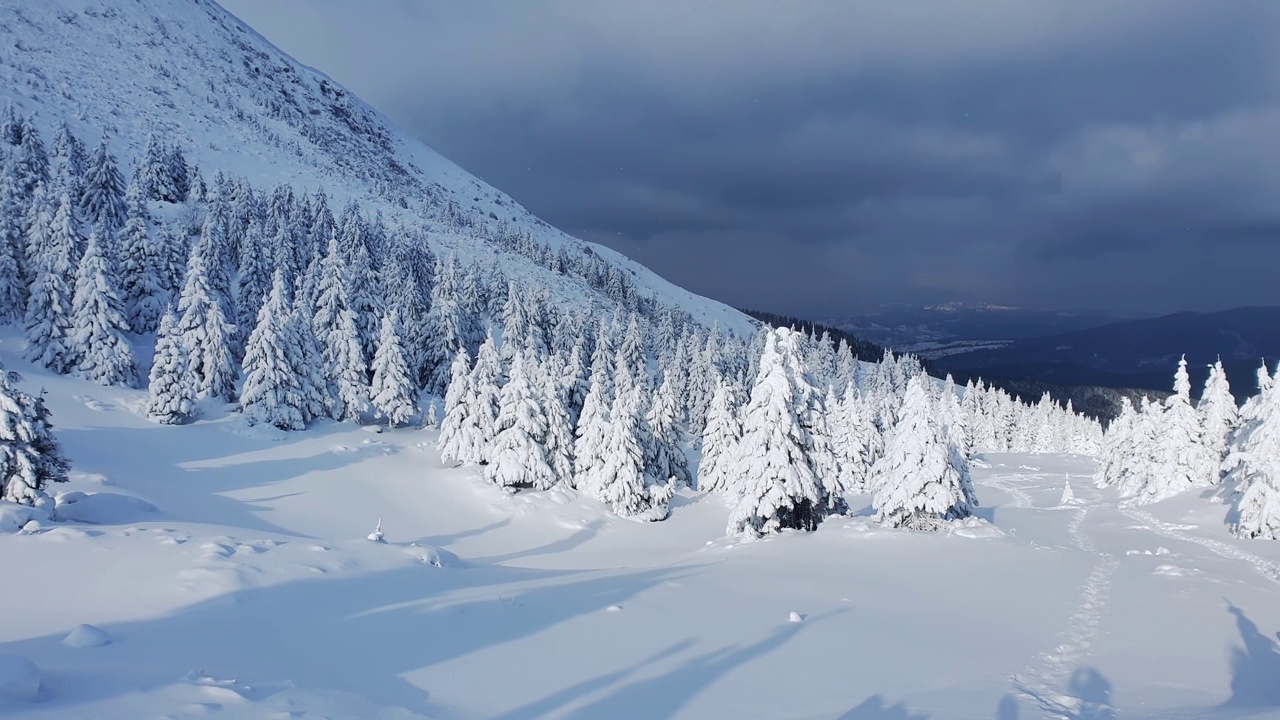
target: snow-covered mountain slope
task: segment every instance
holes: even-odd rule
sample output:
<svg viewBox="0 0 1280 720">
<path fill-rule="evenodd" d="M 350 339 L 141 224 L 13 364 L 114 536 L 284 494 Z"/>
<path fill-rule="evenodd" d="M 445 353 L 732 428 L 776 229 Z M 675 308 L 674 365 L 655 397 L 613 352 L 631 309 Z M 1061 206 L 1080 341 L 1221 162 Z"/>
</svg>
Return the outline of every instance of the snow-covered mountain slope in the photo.
<svg viewBox="0 0 1280 720">
<path fill-rule="evenodd" d="M 571 238 L 546 224 L 509 198 L 397 129 L 382 115 L 322 73 L 297 63 L 211 0 L 0 0 L 0 41 L 7 50 L 0 54 L 0 101 L 9 100 L 20 113 L 34 116 L 38 127 L 49 138 L 55 121 L 65 120 L 76 134 L 92 143 L 104 132 L 110 136 L 112 151 L 127 165 L 140 158 L 150 132 L 164 133 L 209 177 L 218 169 L 264 188 L 283 182 L 306 190 L 325 189 L 338 208 L 351 198 L 392 218 L 435 229 L 430 239 L 435 249 L 454 252 L 464 258 L 487 260 L 499 251 L 472 233 L 460 234 L 434 222 L 449 207 L 482 221 L 529 233 L 544 244 L 586 249 L 632 273 L 639 292 L 688 312 L 695 321 L 743 334 L 752 323 L 734 309 L 682 290 L 612 250 Z M 583 303 L 594 297 L 583 282 L 546 271 L 518 256 L 505 254 L 500 259 L 509 275 L 548 288 L 561 303 Z"/>
<path fill-rule="evenodd" d="M 0 716 L 49 719 L 222 718 L 434 718 L 467 719 L 794 718 L 799 720 L 1275 718 L 1279 713 L 1280 543 L 1232 539 L 1221 522 L 1222 508 L 1191 494 L 1141 508 L 1121 507 L 1115 492 L 1092 486 L 1093 461 L 1077 456 L 990 455 L 974 465 L 981 517 L 942 534 L 883 529 L 864 516 L 831 519 L 815 531 L 744 542 L 723 537 L 728 510 L 720 495 L 681 491 L 666 523 L 633 523 L 568 489 L 511 495 L 480 478 L 475 469 L 441 467 L 434 449 L 436 432 L 406 428 L 378 434 L 351 424 L 322 423 L 303 434 L 250 428 L 234 413 L 182 427 L 159 427 L 140 414 L 143 391 L 102 387 L 46 372 L 20 360 L 21 339 L 0 330 L 0 363 L 25 375 L 24 390 L 46 389 L 60 439 L 75 465 L 70 483 L 54 486 L 61 518 L 16 533 L 13 505 L 0 518 L 0 549 L 7 581 L 0 607 Z M 364 540 L 380 519 L 386 543 Z"/>
</svg>

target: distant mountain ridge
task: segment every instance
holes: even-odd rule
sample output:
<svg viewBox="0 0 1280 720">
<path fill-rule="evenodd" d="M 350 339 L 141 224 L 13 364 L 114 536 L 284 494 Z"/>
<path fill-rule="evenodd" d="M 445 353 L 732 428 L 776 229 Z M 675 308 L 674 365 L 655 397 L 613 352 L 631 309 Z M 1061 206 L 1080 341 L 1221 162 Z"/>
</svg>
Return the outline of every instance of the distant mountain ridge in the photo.
<svg viewBox="0 0 1280 720">
<path fill-rule="evenodd" d="M 1274 367 L 1280 356 L 1280 307 L 1244 307 L 1210 313 L 1182 312 L 1158 317 L 1115 322 L 1095 327 L 1040 337 L 1021 338 L 999 347 L 987 347 L 951 354 L 937 360 L 940 367 L 1005 377 L 1020 377 L 1061 384 L 1168 389 L 1179 359 L 1185 354 L 1191 369 L 1193 384 L 1198 388 L 1207 376 L 1207 366 L 1221 358 L 1238 396 L 1256 391 L 1254 372 L 1263 361 Z"/>
</svg>

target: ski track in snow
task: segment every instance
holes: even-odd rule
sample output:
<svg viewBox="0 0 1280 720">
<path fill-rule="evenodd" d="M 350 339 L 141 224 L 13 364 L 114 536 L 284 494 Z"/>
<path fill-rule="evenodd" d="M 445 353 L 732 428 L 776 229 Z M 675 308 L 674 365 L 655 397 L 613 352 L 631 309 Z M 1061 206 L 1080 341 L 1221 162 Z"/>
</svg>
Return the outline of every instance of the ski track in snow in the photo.
<svg viewBox="0 0 1280 720">
<path fill-rule="evenodd" d="M 998 475 L 979 482 L 979 484 L 995 488 L 1007 493 L 1012 497 L 1008 507 L 1020 509 L 1029 509 L 1034 508 L 1034 503 L 1030 496 L 1013 481 L 1034 479 L 1038 476 L 1014 475 Z"/>
<path fill-rule="evenodd" d="M 1014 689 L 1052 717 L 1069 718 L 1109 718 L 1114 714 L 1111 708 L 1073 696 L 1063 689 L 1070 685 L 1073 674 L 1090 652 L 1098 633 L 1098 628 L 1109 602 L 1112 577 L 1120 567 L 1120 561 L 1113 554 L 1100 552 L 1084 526 L 1090 512 L 1089 506 L 1075 510 L 1067 528 L 1073 546 L 1081 552 L 1098 555 L 1099 560 L 1083 583 L 1080 592 L 1080 604 L 1071 616 L 1058 644 L 1052 649 L 1039 655 L 1031 669 L 1013 676 L 1012 683 Z M 1028 494 L 1011 481 L 987 484 L 1009 492 L 1015 498 L 1011 506 L 1025 508 L 1034 507 Z M 1046 475 L 1006 476 L 1028 480 L 1047 479 Z"/>
<path fill-rule="evenodd" d="M 1121 512 L 1131 519 L 1148 527 L 1152 532 L 1167 538 L 1199 545 L 1224 558 L 1242 561 L 1251 564 L 1261 576 L 1272 582 L 1280 584 L 1280 566 L 1228 543 L 1184 532 L 1180 526 L 1164 522 L 1147 512 L 1133 507 L 1120 507 Z"/>
</svg>

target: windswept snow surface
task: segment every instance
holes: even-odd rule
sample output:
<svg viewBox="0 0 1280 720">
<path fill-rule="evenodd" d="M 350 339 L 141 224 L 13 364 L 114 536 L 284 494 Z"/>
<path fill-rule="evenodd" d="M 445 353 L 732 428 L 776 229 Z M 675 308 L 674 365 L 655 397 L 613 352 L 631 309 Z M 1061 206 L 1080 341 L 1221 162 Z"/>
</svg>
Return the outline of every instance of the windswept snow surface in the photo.
<svg viewBox="0 0 1280 720">
<path fill-rule="evenodd" d="M 634 523 L 566 490 L 511 495 L 483 481 L 475 470 L 440 467 L 433 431 L 327 424 L 303 433 L 262 432 L 211 406 L 204 421 L 181 427 L 157 426 L 137 415 L 144 394 L 45 374 L 18 359 L 19 341 L 9 332 L 0 343 L 0 358 L 29 391 L 45 385 L 60 437 L 75 465 L 72 482 L 52 489 L 83 511 L 0 536 L 7 579 L 0 642 L 16 690 L 0 697 L 0 716 L 44 718 L 772 718 L 1211 718 L 1280 717 L 1280 543 L 1233 540 L 1221 523 L 1224 507 L 1192 495 L 1132 510 L 1088 481 L 1094 462 L 1075 456 L 983 455 L 974 467 L 980 516 L 941 534 L 879 529 L 866 516 L 829 520 L 816 532 L 743 542 L 722 537 L 729 511 L 721 497 L 681 491 L 666 522 Z M 386 544 L 364 539 L 380 518 Z M 1077 502 L 1059 503 L 1070 478 Z M 101 642 L 66 641 L 86 635 L 85 624 Z"/>
</svg>

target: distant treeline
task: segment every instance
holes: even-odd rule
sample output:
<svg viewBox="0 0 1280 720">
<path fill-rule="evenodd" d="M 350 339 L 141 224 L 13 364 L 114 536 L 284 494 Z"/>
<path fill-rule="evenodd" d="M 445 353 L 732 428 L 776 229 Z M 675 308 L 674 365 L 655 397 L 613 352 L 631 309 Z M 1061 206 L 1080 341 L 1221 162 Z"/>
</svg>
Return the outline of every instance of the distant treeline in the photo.
<svg viewBox="0 0 1280 720">
<path fill-rule="evenodd" d="M 984 376 L 980 371 L 951 370 L 951 374 L 957 384 L 962 385 L 979 380 L 1031 403 L 1047 392 L 1054 401 L 1063 406 L 1070 400 L 1075 411 L 1084 413 L 1108 423 L 1120 414 L 1122 398 L 1127 397 L 1136 404 L 1141 397 L 1164 398 L 1171 393 L 1135 388 L 1116 388 L 1092 386 L 1079 386 L 1051 383 L 1031 379 Z M 853 335 L 843 329 L 791 316 L 757 310 L 739 308 L 742 312 L 772 327 L 787 327 L 820 336 L 824 332 L 829 333 L 834 341 L 845 340 L 857 360 L 874 363 L 880 362 L 892 350 Z M 935 362 L 918 357 L 920 364 L 929 375 L 942 379 L 949 372 L 939 368 Z"/>
</svg>

